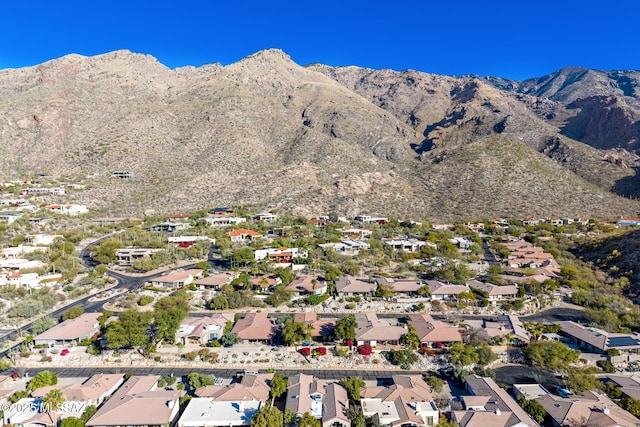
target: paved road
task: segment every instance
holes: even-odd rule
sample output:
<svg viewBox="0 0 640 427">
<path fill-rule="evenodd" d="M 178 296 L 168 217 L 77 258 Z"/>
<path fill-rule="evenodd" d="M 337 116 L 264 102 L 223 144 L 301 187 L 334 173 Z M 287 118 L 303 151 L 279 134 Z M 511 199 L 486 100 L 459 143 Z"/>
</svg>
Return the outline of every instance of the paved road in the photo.
<svg viewBox="0 0 640 427">
<path fill-rule="evenodd" d="M 143 368 L 139 367 L 125 368 L 114 368 L 93 367 L 79 368 L 55 367 L 45 369 L 53 371 L 59 377 L 89 377 L 97 373 L 122 373 L 131 372 L 135 375 L 158 375 L 167 376 L 171 374 L 175 376 L 185 376 L 191 372 L 195 371 L 223 378 L 231 378 L 244 371 L 240 369 L 216 369 L 155 367 Z M 361 378 L 366 381 L 382 381 L 398 374 L 407 374 L 420 375 L 425 373 L 424 371 L 406 370 L 372 370 L 312 369 L 297 368 L 293 369 L 278 369 L 278 372 L 288 377 L 300 373 L 310 374 L 319 379 L 328 380 L 339 380 L 343 378 L 356 376 Z M 18 368 L 19 375 L 23 375 L 27 374 L 32 377 L 42 370 L 37 368 Z M 10 369 L 5 372 L 9 373 L 16 369 Z M 247 369 L 252 369 L 248 365 Z"/>
</svg>

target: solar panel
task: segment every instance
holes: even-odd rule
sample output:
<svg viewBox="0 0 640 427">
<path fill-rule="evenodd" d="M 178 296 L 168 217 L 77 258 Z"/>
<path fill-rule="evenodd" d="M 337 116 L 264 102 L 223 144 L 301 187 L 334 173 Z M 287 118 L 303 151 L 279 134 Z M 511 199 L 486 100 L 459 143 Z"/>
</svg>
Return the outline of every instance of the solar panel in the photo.
<svg viewBox="0 0 640 427">
<path fill-rule="evenodd" d="M 610 337 L 608 341 L 608 347 L 625 347 L 636 346 L 640 345 L 640 340 L 637 339 L 630 336 L 622 336 L 618 337 Z"/>
</svg>

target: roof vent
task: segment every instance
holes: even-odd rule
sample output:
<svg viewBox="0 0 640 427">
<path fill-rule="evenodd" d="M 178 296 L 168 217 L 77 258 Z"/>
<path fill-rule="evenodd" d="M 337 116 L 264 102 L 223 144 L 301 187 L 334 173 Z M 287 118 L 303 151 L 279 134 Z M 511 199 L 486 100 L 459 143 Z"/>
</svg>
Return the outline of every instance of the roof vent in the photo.
<svg viewBox="0 0 640 427">
<path fill-rule="evenodd" d="M 495 412 L 496 415 L 500 416 L 501 414 L 501 412 L 499 408 L 496 408 L 494 412 Z"/>
<path fill-rule="evenodd" d="M 610 415 L 610 408 L 609 408 L 605 406 L 602 411 L 605 415 Z"/>
</svg>

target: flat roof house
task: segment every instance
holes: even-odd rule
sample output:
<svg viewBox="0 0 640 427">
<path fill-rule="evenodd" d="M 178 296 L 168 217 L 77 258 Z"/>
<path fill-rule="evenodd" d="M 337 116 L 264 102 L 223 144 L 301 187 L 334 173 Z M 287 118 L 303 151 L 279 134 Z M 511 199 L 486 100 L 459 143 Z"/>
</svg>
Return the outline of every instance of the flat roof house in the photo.
<svg viewBox="0 0 640 427">
<path fill-rule="evenodd" d="M 250 401 L 241 400 L 237 401 L 219 401 L 212 398 L 192 398 L 178 420 L 177 427 L 194 427 L 225 426 L 223 427 L 247 426 L 251 425 L 251 420 L 255 415 L 263 404 L 263 402 L 254 400 Z"/>
<path fill-rule="evenodd" d="M 234 320 L 234 315 L 221 313 L 211 315 L 206 317 L 186 318 L 181 322 L 175 337 L 176 342 L 184 344 L 192 344 L 205 345 L 212 340 L 219 340 L 223 334 L 226 323 Z"/>
<path fill-rule="evenodd" d="M 60 345 L 66 345 L 79 342 L 85 339 L 91 338 L 100 331 L 100 327 L 98 319 L 102 313 L 85 313 L 76 318 L 67 320 L 40 334 L 34 337 L 34 344 L 51 346 Z"/>
</svg>

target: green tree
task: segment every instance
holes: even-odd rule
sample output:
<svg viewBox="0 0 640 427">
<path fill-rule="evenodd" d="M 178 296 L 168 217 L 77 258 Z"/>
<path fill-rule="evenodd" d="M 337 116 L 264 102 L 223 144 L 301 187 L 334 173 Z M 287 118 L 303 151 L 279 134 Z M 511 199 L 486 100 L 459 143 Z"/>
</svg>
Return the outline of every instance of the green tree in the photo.
<svg viewBox="0 0 640 427">
<path fill-rule="evenodd" d="M 283 427 L 284 417 L 282 412 L 278 408 L 268 405 L 263 405 L 257 412 L 251 420 L 251 427 Z"/>
<path fill-rule="evenodd" d="M 366 427 L 366 421 L 362 410 L 353 405 L 349 405 L 347 409 L 347 416 L 351 422 L 351 427 Z"/>
<path fill-rule="evenodd" d="M 568 374 L 567 383 L 568 387 L 577 394 L 580 394 L 586 391 L 599 389 L 602 388 L 602 384 L 598 380 L 592 373 L 587 370 L 583 369 L 571 369 Z"/>
<path fill-rule="evenodd" d="M 61 420 L 61 421 L 59 425 L 61 427 L 85 427 L 85 421 L 84 423 L 81 419 L 74 417 L 68 417 Z"/>
<path fill-rule="evenodd" d="M 27 390 L 32 391 L 43 387 L 57 384 L 58 380 L 57 376 L 51 371 L 45 370 L 46 371 L 41 371 L 35 376 L 31 380 L 28 385 Z"/>
<path fill-rule="evenodd" d="M 298 427 L 321 427 L 321 425 L 320 421 L 312 416 L 307 412 L 305 412 L 302 416 L 298 422 Z"/>
<path fill-rule="evenodd" d="M 284 421 L 284 425 L 287 426 L 293 424 L 294 421 L 296 416 L 292 409 L 288 408 L 286 408 L 283 415 Z"/>
<path fill-rule="evenodd" d="M 290 346 L 299 344 L 303 341 L 310 339 L 309 331 L 306 324 L 301 322 L 296 322 L 290 317 L 285 323 L 282 329 L 282 339 L 285 344 Z"/>
<path fill-rule="evenodd" d="M 43 401 L 44 406 L 47 408 L 49 412 L 54 412 L 60 408 L 63 403 L 64 403 L 65 399 L 61 391 L 57 389 L 52 389 L 44 396 Z"/>
<path fill-rule="evenodd" d="M 441 391 L 444 385 L 444 380 L 435 376 L 431 375 L 425 375 L 424 380 L 430 387 L 433 392 L 438 393 Z"/>
<path fill-rule="evenodd" d="M 347 390 L 348 396 L 351 401 L 360 401 L 360 388 L 365 387 L 365 382 L 361 379 L 357 377 L 347 377 L 340 381 L 340 385 L 341 385 Z"/>
<path fill-rule="evenodd" d="M 192 372 L 187 375 L 187 380 L 190 388 L 190 392 L 193 393 L 197 389 L 204 386 L 213 385 L 215 380 L 215 379 L 212 375 L 204 374 L 196 372 Z"/>
<path fill-rule="evenodd" d="M 547 413 L 543 406 L 538 402 L 534 400 L 525 400 L 522 396 L 518 396 L 517 400 L 519 404 L 534 420 L 540 424 L 542 424 L 545 420 Z"/>
<path fill-rule="evenodd" d="M 65 311 L 62 316 L 62 321 L 64 321 L 70 319 L 74 319 L 80 316 L 84 313 L 84 309 L 80 306 L 74 306 Z"/>
<path fill-rule="evenodd" d="M 223 334 L 223 336 L 219 339 L 219 343 L 223 346 L 227 347 L 231 346 L 240 342 L 241 340 L 236 333 L 230 332 Z"/>
<path fill-rule="evenodd" d="M 275 373 L 270 383 L 270 396 L 272 399 L 272 405 L 274 400 L 276 399 L 286 392 L 288 384 L 288 380 L 281 374 Z"/>
<path fill-rule="evenodd" d="M 97 409 L 95 405 L 89 405 L 82 414 L 81 416 L 81 420 L 85 423 L 86 423 L 94 416 L 97 411 Z"/>
<path fill-rule="evenodd" d="M 59 323 L 54 319 L 46 316 L 35 320 L 31 326 L 31 330 L 34 335 L 37 335 L 57 325 Z"/>
<path fill-rule="evenodd" d="M 438 423 L 436 427 L 460 427 L 460 425 L 456 422 L 452 420 L 448 419 L 443 416 L 441 416 Z"/>
<path fill-rule="evenodd" d="M 340 340 L 348 340 L 355 341 L 355 330 L 357 326 L 357 323 L 353 315 L 348 315 L 336 321 L 333 332 L 335 339 Z"/>
<path fill-rule="evenodd" d="M 375 291 L 375 296 L 380 298 L 387 299 L 392 298 L 395 294 L 396 293 L 395 289 L 393 285 L 381 283 L 377 287 Z"/>
<path fill-rule="evenodd" d="M 135 310 L 125 310 L 118 315 L 118 320 L 111 322 L 108 326 L 106 332 L 106 346 L 110 349 L 118 349 L 142 347 L 146 347 L 150 340 L 149 329 L 150 331 L 152 313 L 148 312 L 139 312 Z"/>
<path fill-rule="evenodd" d="M 175 335 L 182 321 L 189 312 L 190 307 L 185 294 L 180 294 L 173 296 L 165 297 L 158 300 L 155 305 L 153 313 L 155 334 L 157 343 L 161 341 L 172 343 L 175 339 Z"/>
<path fill-rule="evenodd" d="M 577 361 L 580 353 L 578 350 L 573 350 L 562 343 L 558 341 L 532 341 L 526 346 L 525 353 L 529 360 L 533 363 L 552 370 L 565 369 Z"/>
<path fill-rule="evenodd" d="M 415 327 L 409 324 L 407 328 L 408 332 L 401 337 L 402 342 L 411 349 L 415 349 L 419 347 L 420 343 L 420 340 L 417 334 Z"/>
</svg>

